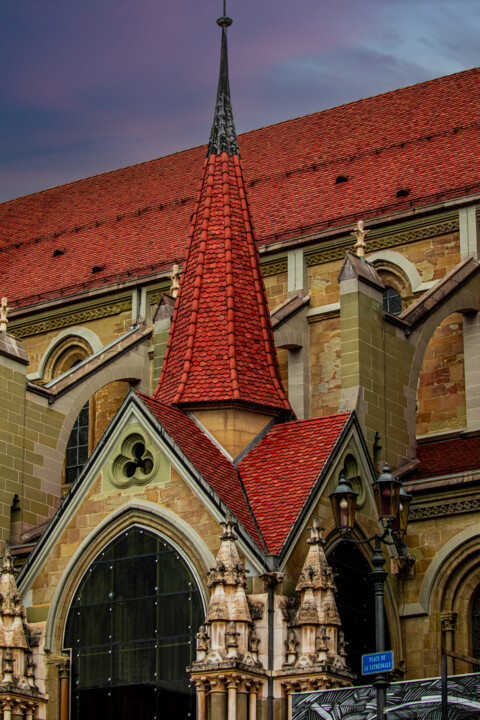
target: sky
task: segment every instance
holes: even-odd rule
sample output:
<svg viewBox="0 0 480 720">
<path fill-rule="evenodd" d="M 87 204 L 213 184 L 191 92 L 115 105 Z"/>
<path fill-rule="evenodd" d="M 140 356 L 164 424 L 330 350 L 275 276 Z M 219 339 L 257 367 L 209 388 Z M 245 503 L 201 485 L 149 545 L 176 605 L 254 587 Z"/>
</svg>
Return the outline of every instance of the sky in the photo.
<svg viewBox="0 0 480 720">
<path fill-rule="evenodd" d="M 86 177 L 169 154 L 207 142 L 214 109 L 220 49 L 220 30 L 214 20 L 223 13 L 222 0 L 13 0 L 0 0 L 0 202 Z M 236 128 L 239 133 L 480 65 L 480 0 L 228 0 L 226 13 L 235 20 L 228 32 L 231 94 Z"/>
</svg>

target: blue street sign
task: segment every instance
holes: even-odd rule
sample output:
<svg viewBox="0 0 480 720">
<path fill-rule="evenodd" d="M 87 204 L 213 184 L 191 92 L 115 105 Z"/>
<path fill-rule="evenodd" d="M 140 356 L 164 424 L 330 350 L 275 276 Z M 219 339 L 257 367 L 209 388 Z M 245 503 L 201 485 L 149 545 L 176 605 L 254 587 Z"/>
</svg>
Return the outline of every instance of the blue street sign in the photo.
<svg viewBox="0 0 480 720">
<path fill-rule="evenodd" d="M 362 655 L 362 675 L 381 673 L 393 670 L 393 651 L 384 651 L 384 652 Z"/>
</svg>

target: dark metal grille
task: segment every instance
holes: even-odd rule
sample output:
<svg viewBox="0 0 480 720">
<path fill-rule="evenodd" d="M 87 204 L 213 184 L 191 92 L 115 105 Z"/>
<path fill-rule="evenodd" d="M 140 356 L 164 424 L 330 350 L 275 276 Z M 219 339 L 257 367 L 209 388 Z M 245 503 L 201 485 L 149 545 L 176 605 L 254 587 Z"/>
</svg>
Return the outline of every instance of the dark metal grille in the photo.
<svg viewBox="0 0 480 720">
<path fill-rule="evenodd" d="M 72 649 L 72 720 L 126 720 L 136 716 L 156 720 L 174 716 L 180 720 L 195 717 L 195 695 L 185 669 L 194 659 L 195 637 L 204 615 L 200 593 L 193 576 L 185 561 L 167 541 L 142 528 L 134 527 L 125 532 L 110 544 L 92 564 L 77 589 L 69 613 L 65 634 L 65 647 Z"/>
</svg>

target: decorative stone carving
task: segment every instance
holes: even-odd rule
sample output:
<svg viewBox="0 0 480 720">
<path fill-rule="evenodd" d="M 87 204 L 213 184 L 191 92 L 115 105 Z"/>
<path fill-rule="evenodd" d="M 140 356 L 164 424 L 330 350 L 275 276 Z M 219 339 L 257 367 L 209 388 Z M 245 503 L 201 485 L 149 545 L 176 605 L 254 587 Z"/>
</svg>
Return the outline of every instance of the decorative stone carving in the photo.
<svg viewBox="0 0 480 720">
<path fill-rule="evenodd" d="M 280 609 L 282 613 L 283 618 L 289 627 L 294 626 L 295 624 L 297 613 L 299 607 L 300 601 L 298 597 L 292 597 L 290 598 L 285 598 L 280 604 Z"/>
<path fill-rule="evenodd" d="M 290 674 L 311 675 L 308 686 L 320 682 L 323 687 L 332 682 L 340 684 L 350 683 L 353 676 L 346 664 L 346 643 L 342 630 L 334 594 L 336 590 L 333 571 L 328 564 L 323 548 L 324 541 L 321 535 L 322 529 L 317 518 L 314 518 L 310 531 L 309 543 L 310 547 L 298 580 L 296 590 L 300 595 L 298 609 L 294 618 L 290 618 L 293 604 L 284 603 L 282 612 L 289 625 L 286 643 L 286 658 L 282 668 L 285 673 L 290 669 Z"/>
<path fill-rule="evenodd" d="M 247 600 L 249 607 L 252 620 L 253 621 L 262 619 L 265 607 L 263 602 L 258 601 L 253 601 L 247 597 Z"/>
<path fill-rule="evenodd" d="M 454 632 L 456 629 L 458 617 L 458 612 L 442 612 L 441 615 L 441 623 L 442 631 L 449 631 Z"/>
<path fill-rule="evenodd" d="M 259 640 L 246 596 L 246 570 L 239 556 L 236 544 L 237 537 L 234 531 L 234 521 L 230 515 L 222 524 L 224 530 L 220 537 L 221 543 L 215 562 L 208 575 L 208 585 L 211 589 L 211 596 L 204 624 L 197 635 L 197 658 L 188 670 L 197 689 L 197 713 L 200 720 L 217 717 L 215 708 L 225 702 L 228 706 L 228 716 L 236 717 L 240 701 L 245 709 L 247 701 L 251 718 L 255 718 L 257 697 L 261 693 L 266 673 L 258 659 Z M 261 617 L 263 613 L 263 603 L 252 603 Z M 225 701 L 217 696 L 227 694 Z"/>
<path fill-rule="evenodd" d="M 254 630 L 252 634 L 252 618 L 246 595 L 246 570 L 238 554 L 233 518 L 229 515 L 224 523 L 221 523 L 225 531 L 220 535 L 221 543 L 215 562 L 208 575 L 208 585 L 212 591 L 204 626 L 197 637 L 197 661 L 192 665 L 192 670 L 201 665 L 211 666 L 233 661 L 252 666 L 258 666 L 258 639 Z"/>
<path fill-rule="evenodd" d="M 8 320 L 7 316 L 8 312 L 8 305 L 7 298 L 3 297 L 1 300 L 0 309 L 0 332 L 6 332 Z"/>
<path fill-rule="evenodd" d="M 364 223 L 362 219 L 357 222 L 357 227 L 355 231 L 350 233 L 355 237 L 357 241 L 355 247 L 356 253 L 358 257 L 365 257 L 365 254 L 367 246 L 365 241 L 365 237 L 369 230 L 364 230 Z"/>
<path fill-rule="evenodd" d="M 0 650 L 2 661 L 0 688 L 0 704 L 9 703 L 13 713 L 27 711 L 33 713 L 40 703 L 46 702 L 46 697 L 40 693 L 35 683 L 35 669 L 24 607 L 16 585 L 12 557 L 7 546 L 0 571 Z"/>
<path fill-rule="evenodd" d="M 122 446 L 121 454 L 114 461 L 113 466 L 112 483 L 118 487 L 123 488 L 133 485 L 143 485 L 151 481 L 154 469 L 154 462 L 152 454 L 146 447 L 144 438 L 138 434 L 134 434 L 126 438 Z"/>
<path fill-rule="evenodd" d="M 172 269 L 172 273 L 170 276 L 171 281 L 170 292 L 173 298 L 177 298 L 180 286 L 180 269 L 178 264 L 174 264 Z"/>
</svg>

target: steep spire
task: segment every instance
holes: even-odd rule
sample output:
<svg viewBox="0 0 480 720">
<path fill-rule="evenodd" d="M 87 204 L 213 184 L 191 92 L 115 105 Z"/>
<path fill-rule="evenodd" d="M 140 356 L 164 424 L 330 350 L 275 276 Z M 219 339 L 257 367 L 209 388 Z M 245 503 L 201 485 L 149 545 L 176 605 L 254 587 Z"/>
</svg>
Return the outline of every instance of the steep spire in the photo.
<svg viewBox="0 0 480 720">
<path fill-rule="evenodd" d="M 222 28 L 221 51 L 220 62 L 220 69 L 215 111 L 207 153 L 207 157 L 213 154 L 218 155 L 225 151 L 228 155 L 239 155 L 239 151 L 235 128 L 231 103 L 228 67 L 227 28 L 232 24 L 232 20 L 225 15 L 225 7 L 224 9 L 224 15 L 217 20 L 217 24 Z"/>
<path fill-rule="evenodd" d="M 162 371 L 155 397 L 164 402 L 193 407 L 221 402 L 253 406 L 277 415 L 291 415 L 292 411 L 283 388 L 278 365 L 257 247 L 255 241 L 231 108 L 228 69 L 226 28 L 232 23 L 225 15 L 217 21 L 222 30 L 221 62 L 216 106 L 211 135 L 189 236 L 188 247 Z"/>
</svg>

